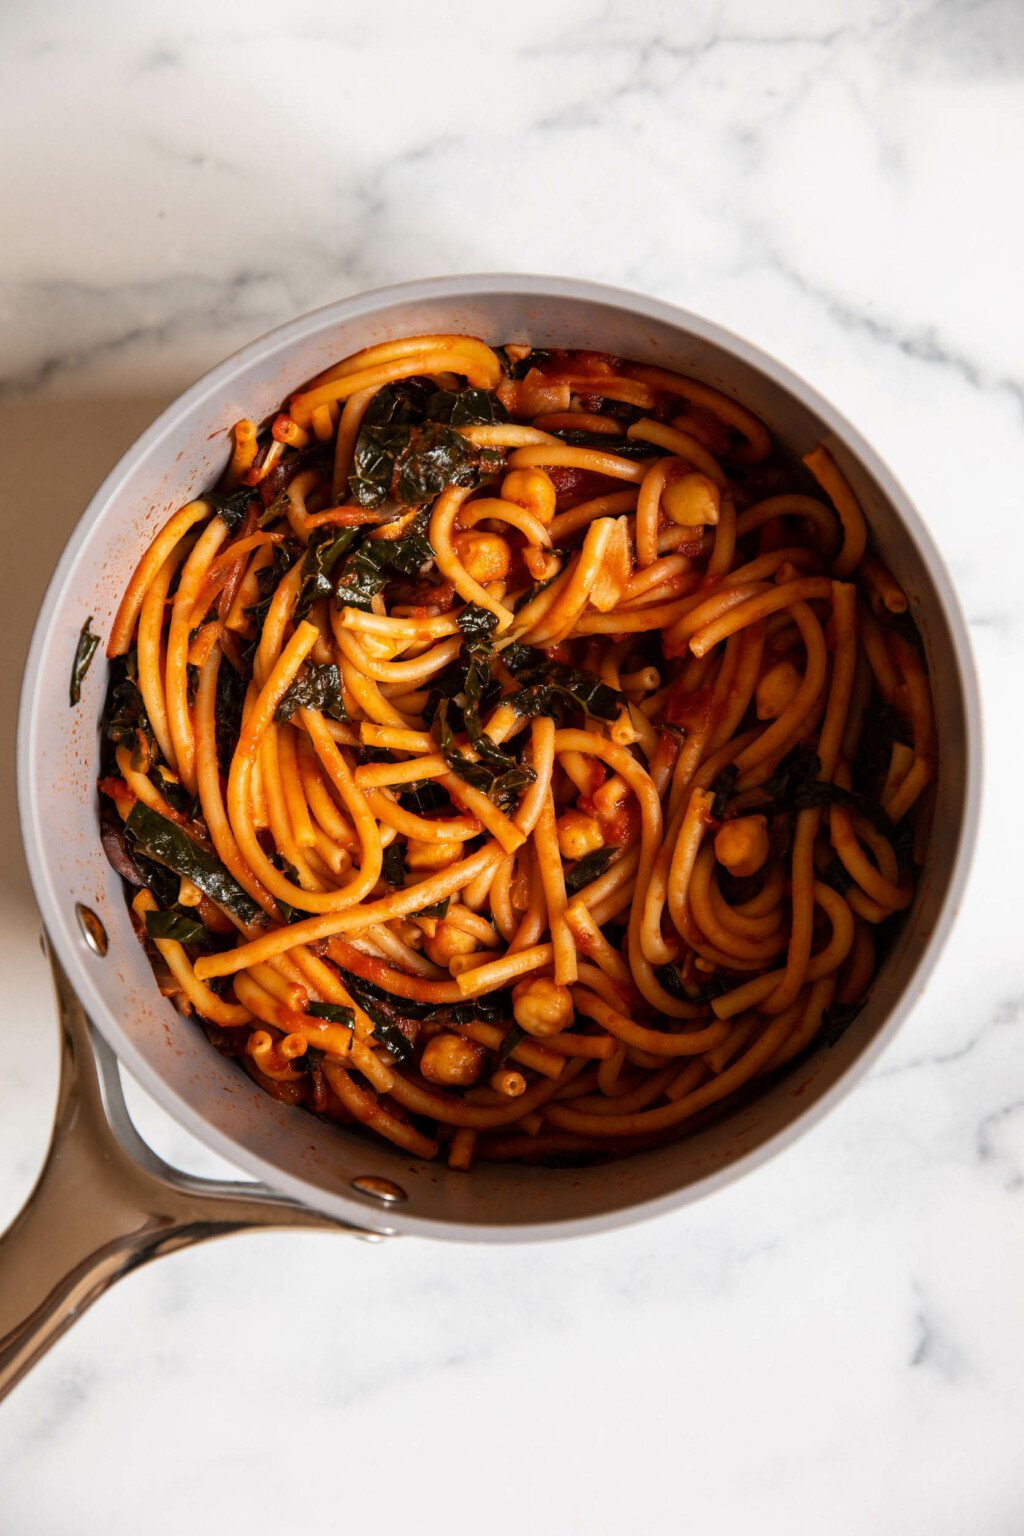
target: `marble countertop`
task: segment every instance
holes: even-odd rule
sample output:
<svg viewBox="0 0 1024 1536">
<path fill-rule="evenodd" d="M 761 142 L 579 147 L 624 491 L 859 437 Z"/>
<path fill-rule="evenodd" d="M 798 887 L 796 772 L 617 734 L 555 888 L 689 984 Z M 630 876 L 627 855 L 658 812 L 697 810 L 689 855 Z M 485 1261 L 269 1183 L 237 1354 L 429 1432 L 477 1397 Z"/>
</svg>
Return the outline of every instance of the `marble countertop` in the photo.
<svg viewBox="0 0 1024 1536">
<path fill-rule="evenodd" d="M 1024 1073 L 1020 903 L 1024 522 L 1022 231 L 1024 13 L 1015 0 L 699 0 L 688 6 L 526 0 L 501 10 L 457 2 L 420 6 L 182 0 L 170 11 L 120 0 L 38 1 L 0 14 L 0 118 L 8 151 L 1 222 L 4 553 L 0 903 L 0 1226 L 25 1198 L 45 1148 L 57 1072 L 52 1000 L 17 834 L 11 767 L 17 672 L 38 601 L 59 548 L 96 483 L 157 410 L 232 348 L 286 318 L 338 296 L 406 277 L 475 269 L 561 272 L 631 285 L 707 314 L 788 361 L 857 423 L 910 490 L 949 562 L 970 623 L 987 708 L 987 804 L 969 897 L 928 993 L 870 1077 L 824 1123 L 765 1168 L 707 1202 L 627 1231 L 555 1245 L 494 1249 L 404 1240 L 372 1247 L 325 1234 L 253 1235 L 181 1253 L 132 1276 L 85 1316 L 0 1409 L 0 1530 L 7 1536 L 371 1529 L 590 1536 L 706 1532 L 1018 1536 L 1024 1526 Z M 211 1172 L 218 1163 L 136 1091 L 132 1103 L 145 1135 L 182 1167 Z"/>
</svg>

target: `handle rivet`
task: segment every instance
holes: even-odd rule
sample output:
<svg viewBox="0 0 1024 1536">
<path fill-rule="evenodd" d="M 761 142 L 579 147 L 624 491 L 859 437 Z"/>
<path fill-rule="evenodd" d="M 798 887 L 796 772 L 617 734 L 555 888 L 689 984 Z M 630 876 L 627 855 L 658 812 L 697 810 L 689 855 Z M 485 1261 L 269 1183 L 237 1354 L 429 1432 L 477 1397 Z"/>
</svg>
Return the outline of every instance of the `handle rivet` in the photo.
<svg viewBox="0 0 1024 1536">
<path fill-rule="evenodd" d="M 350 1185 L 360 1193 L 385 1205 L 390 1205 L 404 1202 L 408 1197 L 406 1192 L 397 1184 L 385 1178 L 372 1175 L 354 1177 Z"/>
<path fill-rule="evenodd" d="M 86 943 L 93 952 L 102 958 L 108 953 L 109 941 L 104 925 L 93 910 L 81 903 L 77 903 L 75 909 L 77 918 Z"/>
</svg>

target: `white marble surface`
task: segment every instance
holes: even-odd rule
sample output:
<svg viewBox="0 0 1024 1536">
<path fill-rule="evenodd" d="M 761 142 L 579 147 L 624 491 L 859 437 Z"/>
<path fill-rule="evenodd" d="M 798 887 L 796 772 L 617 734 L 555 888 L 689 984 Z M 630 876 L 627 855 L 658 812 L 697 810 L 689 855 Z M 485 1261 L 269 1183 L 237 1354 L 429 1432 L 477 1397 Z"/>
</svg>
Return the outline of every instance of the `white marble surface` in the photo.
<svg viewBox="0 0 1024 1536">
<path fill-rule="evenodd" d="M 870 1078 L 825 1124 L 765 1169 L 705 1204 L 636 1229 L 556 1246 L 492 1250 L 403 1241 L 372 1248 L 331 1236 L 251 1236 L 178 1255 L 132 1277 L 87 1315 L 0 1410 L 0 1530 L 6 1536 L 372 1530 L 659 1536 L 675 1532 L 1018 1536 L 1024 1528 L 1024 1071 L 1020 903 L 1024 522 L 1022 231 L 1024 13 L 1018 0 L 699 0 L 683 6 L 528 0 L 512 6 L 180 1 L 176 5 L 10 0 L 0 13 L 0 120 L 3 130 L 3 623 L 2 722 L 0 1221 L 25 1197 L 43 1150 L 56 1081 L 51 1002 L 17 838 L 10 767 L 15 668 L 54 556 L 96 482 L 159 406 L 237 344 L 303 309 L 384 281 L 454 270 L 557 271 L 631 284 L 704 312 L 784 357 L 856 420 L 908 486 L 949 559 L 971 623 L 988 714 L 987 809 L 970 897 L 927 997 Z M 197 1170 L 215 1162 L 137 1095 L 139 1122 L 159 1147 Z"/>
</svg>

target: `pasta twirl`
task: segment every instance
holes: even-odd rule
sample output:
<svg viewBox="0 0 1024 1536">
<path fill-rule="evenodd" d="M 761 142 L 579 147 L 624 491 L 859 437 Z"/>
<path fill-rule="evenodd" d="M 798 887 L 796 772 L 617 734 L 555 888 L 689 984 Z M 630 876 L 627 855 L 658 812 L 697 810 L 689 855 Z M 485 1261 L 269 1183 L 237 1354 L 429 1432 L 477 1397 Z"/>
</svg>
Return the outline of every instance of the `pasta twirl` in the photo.
<svg viewBox="0 0 1024 1536">
<path fill-rule="evenodd" d="M 266 430 L 240 420 L 224 482 L 176 512 L 141 554 L 108 637 L 110 672 L 101 801 L 104 847 L 133 892 L 131 910 L 163 991 L 272 1096 L 464 1171 L 483 1158 L 553 1160 L 619 1155 L 675 1136 L 734 1105 L 799 1054 L 836 1039 L 866 996 L 891 926 L 911 904 L 937 750 L 929 682 L 907 595 L 874 550 L 855 492 L 823 445 L 796 462 L 742 404 L 669 370 L 593 353 L 493 347 L 474 337 L 437 335 L 387 342 L 340 362 L 287 401 Z"/>
</svg>

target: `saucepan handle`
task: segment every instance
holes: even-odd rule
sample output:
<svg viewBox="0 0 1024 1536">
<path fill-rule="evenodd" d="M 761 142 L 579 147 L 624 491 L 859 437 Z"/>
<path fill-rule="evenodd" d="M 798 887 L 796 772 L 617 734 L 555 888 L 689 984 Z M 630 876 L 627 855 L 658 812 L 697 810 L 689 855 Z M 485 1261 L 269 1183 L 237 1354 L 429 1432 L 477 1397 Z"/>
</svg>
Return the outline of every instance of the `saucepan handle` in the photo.
<svg viewBox="0 0 1024 1536">
<path fill-rule="evenodd" d="M 1 1399 L 92 1302 L 121 1276 L 151 1259 L 196 1242 L 257 1226 L 327 1228 L 364 1236 L 372 1235 L 341 1224 L 259 1185 L 193 1178 L 170 1167 L 141 1140 L 128 1115 L 114 1055 L 94 1030 L 58 961 L 51 955 L 61 1022 L 60 1085 L 54 1131 L 45 1164 L 26 1206 L 0 1240 L 0 1395 Z"/>
</svg>

